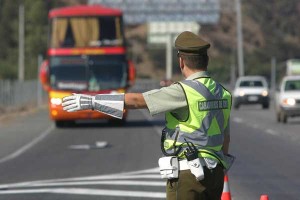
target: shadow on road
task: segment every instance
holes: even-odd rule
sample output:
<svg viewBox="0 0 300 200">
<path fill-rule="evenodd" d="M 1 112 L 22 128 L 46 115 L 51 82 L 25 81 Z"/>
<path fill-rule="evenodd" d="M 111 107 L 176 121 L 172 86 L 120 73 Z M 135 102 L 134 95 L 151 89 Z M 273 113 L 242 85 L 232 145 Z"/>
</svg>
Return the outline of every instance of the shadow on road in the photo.
<svg viewBox="0 0 300 200">
<path fill-rule="evenodd" d="M 151 121 L 145 120 L 133 120 L 125 121 L 125 122 L 121 120 L 96 120 L 92 120 L 90 121 L 85 121 L 71 122 L 67 122 L 62 126 L 56 128 L 95 128 L 104 127 L 106 128 L 111 127 L 115 128 L 118 127 L 122 128 L 131 127 L 145 127 L 160 126 L 164 126 L 165 122 L 164 120 L 155 120 Z"/>
</svg>

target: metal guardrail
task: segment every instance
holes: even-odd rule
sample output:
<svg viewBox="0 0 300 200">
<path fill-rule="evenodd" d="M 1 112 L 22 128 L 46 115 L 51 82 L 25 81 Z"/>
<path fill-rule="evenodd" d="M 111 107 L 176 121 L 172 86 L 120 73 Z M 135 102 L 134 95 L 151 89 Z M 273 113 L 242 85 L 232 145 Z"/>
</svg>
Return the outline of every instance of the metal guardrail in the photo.
<svg viewBox="0 0 300 200">
<path fill-rule="evenodd" d="M 0 110 L 13 109 L 19 109 L 28 106 L 40 106 L 44 102 L 46 102 L 47 94 L 42 88 L 38 80 L 31 80 L 20 82 L 21 81 L 4 80 L 0 80 Z M 129 90 L 132 92 L 143 92 L 152 89 L 160 88 L 159 81 L 148 79 L 141 80 L 137 80 L 134 86 Z"/>
<path fill-rule="evenodd" d="M 28 106 L 37 105 L 37 106 L 41 104 L 44 99 L 46 99 L 46 94 L 42 89 L 38 81 L 36 80 L 21 81 L 4 80 L 0 80 L 0 108 L 1 110 L 12 109 L 17 109 L 22 108 Z"/>
</svg>

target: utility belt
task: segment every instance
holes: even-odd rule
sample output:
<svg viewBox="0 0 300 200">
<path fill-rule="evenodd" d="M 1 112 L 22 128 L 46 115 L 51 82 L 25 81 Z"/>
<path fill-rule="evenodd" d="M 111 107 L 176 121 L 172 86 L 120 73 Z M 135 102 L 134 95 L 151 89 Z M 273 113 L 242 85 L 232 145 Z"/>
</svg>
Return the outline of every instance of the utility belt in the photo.
<svg viewBox="0 0 300 200">
<path fill-rule="evenodd" d="M 174 152 L 172 153 L 167 153 L 164 148 L 163 145 L 165 138 L 165 132 L 163 131 L 161 139 L 161 149 L 165 157 L 160 158 L 158 162 L 159 163 L 161 178 L 165 179 L 169 179 L 178 178 L 179 172 L 179 171 L 184 170 L 190 170 L 193 175 L 195 176 L 196 180 L 203 180 L 204 178 L 204 172 L 203 167 L 207 167 L 203 158 L 199 158 L 198 154 L 199 154 L 198 150 L 194 145 L 194 144 L 185 140 L 185 143 L 187 146 L 184 151 L 184 154 L 186 159 L 182 160 L 179 161 L 178 157 L 177 156 L 182 149 L 182 146 L 176 147 L 175 144 L 178 136 L 178 132 L 177 132 L 173 146 L 174 146 Z"/>
<path fill-rule="evenodd" d="M 163 132 L 161 140 L 161 147 L 163 154 L 164 152 L 165 157 L 160 158 L 158 162 L 159 164 L 161 176 L 164 179 L 169 179 L 178 178 L 179 171 L 181 170 L 185 170 L 189 169 L 190 170 L 192 174 L 194 174 L 197 180 L 201 180 L 204 179 L 204 173 L 203 166 L 205 166 L 205 164 L 203 158 L 201 163 L 199 156 L 198 158 L 198 150 L 194 145 L 193 143 L 189 142 L 186 141 L 187 147 L 184 151 L 184 154 L 186 159 L 179 161 L 177 156 L 181 150 L 182 149 L 181 145 L 176 151 L 175 143 L 177 139 L 178 133 L 179 132 L 177 132 L 175 141 L 173 145 L 175 147 L 173 153 L 169 154 L 166 152 L 163 146 L 163 143 L 165 139 L 165 133 Z"/>
</svg>

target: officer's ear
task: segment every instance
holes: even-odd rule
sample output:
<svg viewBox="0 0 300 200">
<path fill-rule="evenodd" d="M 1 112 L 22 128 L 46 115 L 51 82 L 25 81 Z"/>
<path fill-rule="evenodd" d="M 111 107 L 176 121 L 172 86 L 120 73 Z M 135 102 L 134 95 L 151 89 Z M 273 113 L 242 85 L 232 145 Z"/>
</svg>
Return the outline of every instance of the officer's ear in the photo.
<svg viewBox="0 0 300 200">
<path fill-rule="evenodd" d="M 182 71 L 184 67 L 184 62 L 182 58 L 183 57 L 179 57 L 179 66 Z"/>
</svg>

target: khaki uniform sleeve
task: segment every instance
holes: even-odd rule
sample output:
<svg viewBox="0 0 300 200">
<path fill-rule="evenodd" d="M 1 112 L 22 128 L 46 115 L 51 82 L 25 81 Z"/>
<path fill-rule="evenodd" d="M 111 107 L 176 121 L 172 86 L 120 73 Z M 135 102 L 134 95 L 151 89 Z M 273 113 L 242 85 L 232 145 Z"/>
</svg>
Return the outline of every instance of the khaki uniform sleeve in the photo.
<svg viewBox="0 0 300 200">
<path fill-rule="evenodd" d="M 184 92 L 182 88 L 179 84 L 172 84 L 172 85 L 168 87 L 164 87 L 160 89 L 151 90 L 142 94 L 146 102 L 149 111 L 152 116 L 160 113 L 172 111 L 177 109 L 182 108 L 187 106 L 186 98 Z"/>
</svg>

